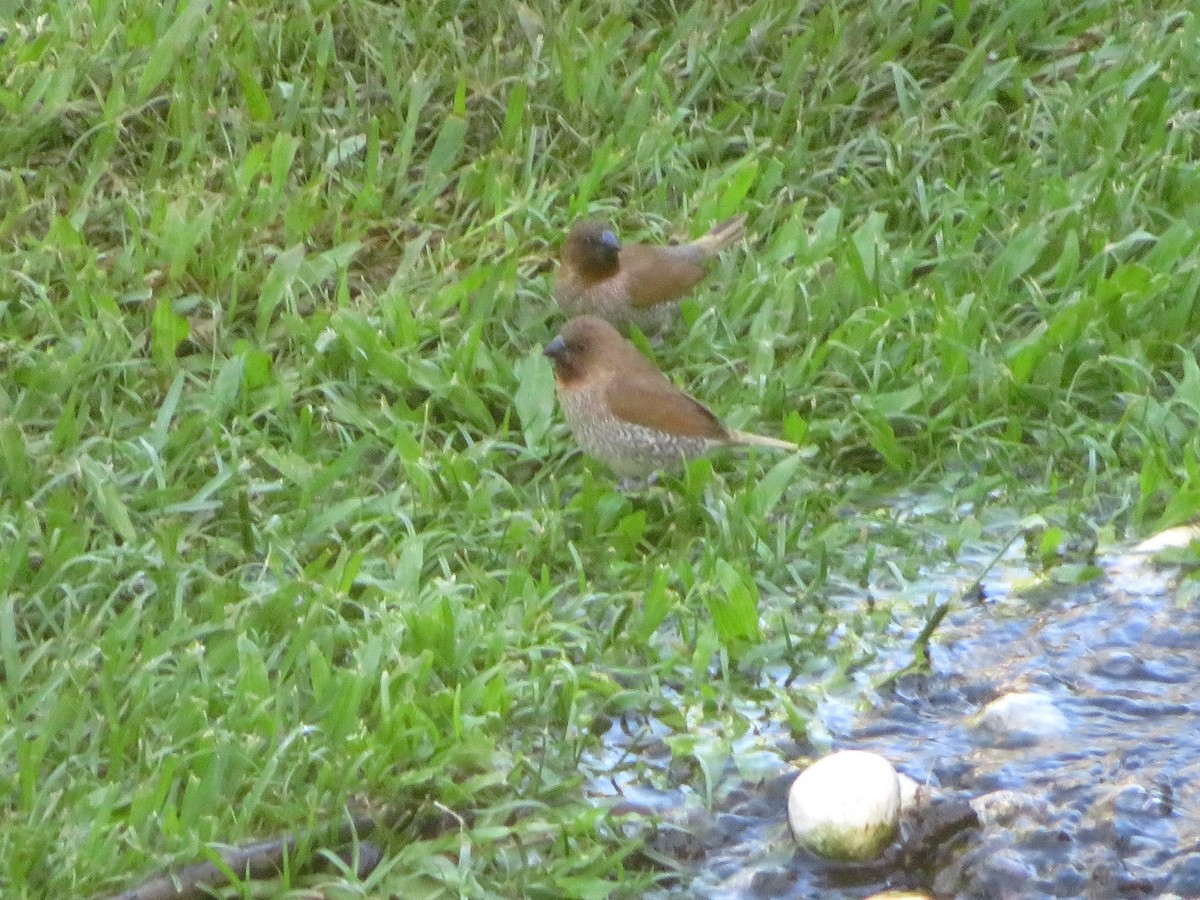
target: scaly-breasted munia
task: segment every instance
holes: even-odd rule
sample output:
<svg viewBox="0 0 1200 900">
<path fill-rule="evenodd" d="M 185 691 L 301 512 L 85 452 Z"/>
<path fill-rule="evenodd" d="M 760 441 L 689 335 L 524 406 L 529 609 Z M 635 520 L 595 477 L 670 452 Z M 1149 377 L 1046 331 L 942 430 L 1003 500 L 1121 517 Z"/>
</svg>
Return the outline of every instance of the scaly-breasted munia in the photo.
<svg viewBox="0 0 1200 900">
<path fill-rule="evenodd" d="M 604 462 L 621 478 L 646 476 L 659 469 L 678 468 L 684 461 L 721 446 L 748 445 L 790 450 L 799 449 L 789 442 L 726 428 L 709 409 L 677 388 L 606 320 L 590 315 L 570 319 L 543 351 L 554 363 L 557 396 L 571 432 L 584 451 Z"/>
<path fill-rule="evenodd" d="M 678 301 L 706 276 L 708 260 L 742 237 L 745 214 L 718 223 L 706 234 L 692 242 L 678 245 L 621 244 L 610 223 L 593 220 L 578 220 L 571 228 L 563 245 L 553 294 L 567 316 L 591 314 L 600 316 L 623 330 L 632 322 L 647 333 L 659 332 L 669 325 L 677 309 Z"/>
</svg>

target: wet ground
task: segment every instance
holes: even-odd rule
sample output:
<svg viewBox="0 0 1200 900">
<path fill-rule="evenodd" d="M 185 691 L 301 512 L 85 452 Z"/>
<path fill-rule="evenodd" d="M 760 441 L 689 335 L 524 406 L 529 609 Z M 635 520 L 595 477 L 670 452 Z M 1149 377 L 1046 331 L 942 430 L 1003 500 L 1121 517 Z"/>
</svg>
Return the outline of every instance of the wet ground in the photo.
<svg viewBox="0 0 1200 900">
<path fill-rule="evenodd" d="M 990 566 L 973 601 L 955 604 L 930 643 L 930 671 L 903 677 L 876 693 L 867 712 L 830 701 L 819 714 L 833 749 L 875 750 L 941 798 L 965 800 L 991 794 L 996 799 L 981 825 L 946 835 L 919 860 L 892 856 L 881 864 L 851 868 L 825 863 L 795 848 L 786 827 L 786 793 L 795 771 L 786 760 L 822 751 L 795 745 L 774 717 L 747 713 L 757 726 L 714 758 L 700 786 L 693 779 L 672 790 L 653 790 L 625 762 L 666 735 L 613 728 L 608 784 L 624 798 L 624 807 L 662 819 L 651 840 L 652 852 L 684 869 L 684 879 L 658 896 L 720 898 L 863 898 L 885 889 L 921 889 L 941 898 L 1091 898 L 1200 897 L 1200 603 L 1195 602 L 1198 584 L 1184 570 L 1124 547 L 1095 558 L 1100 574 L 1078 586 L 1032 575 L 1022 551 L 1012 548 Z M 1008 692 L 1033 692 L 1048 698 L 1066 719 L 1066 730 L 1039 738 L 980 730 L 972 719 L 985 705 Z M 935 596 L 954 597 L 990 559 L 979 548 L 945 571 L 930 573 Z M 878 661 L 874 678 L 899 660 Z"/>
</svg>

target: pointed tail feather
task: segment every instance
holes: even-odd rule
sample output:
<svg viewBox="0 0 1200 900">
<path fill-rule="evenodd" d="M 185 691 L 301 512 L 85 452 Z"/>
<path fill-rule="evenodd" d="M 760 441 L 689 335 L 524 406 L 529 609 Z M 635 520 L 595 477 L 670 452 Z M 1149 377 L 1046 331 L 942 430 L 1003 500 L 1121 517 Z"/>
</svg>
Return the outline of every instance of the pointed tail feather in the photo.
<svg viewBox="0 0 1200 900">
<path fill-rule="evenodd" d="M 737 430 L 731 430 L 729 436 L 731 444 L 746 446 L 759 446 L 774 449 L 792 451 L 796 451 L 800 449 L 798 445 L 787 441 Z"/>
<path fill-rule="evenodd" d="M 705 257 L 714 256 L 724 249 L 742 238 L 744 234 L 744 224 L 746 220 L 746 214 L 741 214 L 718 223 L 711 228 L 709 232 L 693 242 L 693 246 L 699 249 Z"/>
</svg>

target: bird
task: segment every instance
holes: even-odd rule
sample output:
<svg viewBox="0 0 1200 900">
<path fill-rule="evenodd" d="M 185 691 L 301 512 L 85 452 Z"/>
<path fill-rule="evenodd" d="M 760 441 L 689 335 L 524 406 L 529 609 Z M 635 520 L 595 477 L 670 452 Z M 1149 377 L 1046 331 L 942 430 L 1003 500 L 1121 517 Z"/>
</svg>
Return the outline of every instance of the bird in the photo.
<svg viewBox="0 0 1200 900">
<path fill-rule="evenodd" d="M 707 261 L 743 236 L 746 216 L 742 214 L 717 223 L 708 233 L 689 243 L 677 245 L 621 244 L 610 222 L 590 219 L 576 221 L 570 229 L 561 250 L 559 267 L 555 277 L 554 296 L 567 316 L 590 314 L 600 316 L 623 330 L 635 323 L 645 334 L 662 333 L 671 323 L 677 310 L 679 300 L 707 275 Z"/>
<path fill-rule="evenodd" d="M 727 428 L 708 408 L 678 388 L 607 321 L 592 314 L 571 318 L 542 351 L 553 363 L 557 398 L 571 433 L 585 452 L 603 462 L 621 479 L 643 479 L 661 470 L 679 469 L 684 461 L 724 446 L 753 446 L 792 451 L 800 449 L 791 442 Z"/>
</svg>

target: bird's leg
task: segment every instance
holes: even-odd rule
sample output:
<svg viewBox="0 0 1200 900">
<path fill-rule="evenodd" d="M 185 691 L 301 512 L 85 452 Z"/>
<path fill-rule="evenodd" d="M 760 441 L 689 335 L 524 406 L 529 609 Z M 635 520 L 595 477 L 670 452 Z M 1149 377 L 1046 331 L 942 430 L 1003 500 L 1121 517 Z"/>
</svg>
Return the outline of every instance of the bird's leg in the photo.
<svg viewBox="0 0 1200 900">
<path fill-rule="evenodd" d="M 619 479 L 617 487 L 620 492 L 628 494 L 642 491 L 651 487 L 659 483 L 659 473 L 656 471 L 644 478 L 634 477 L 626 477 Z"/>
</svg>

